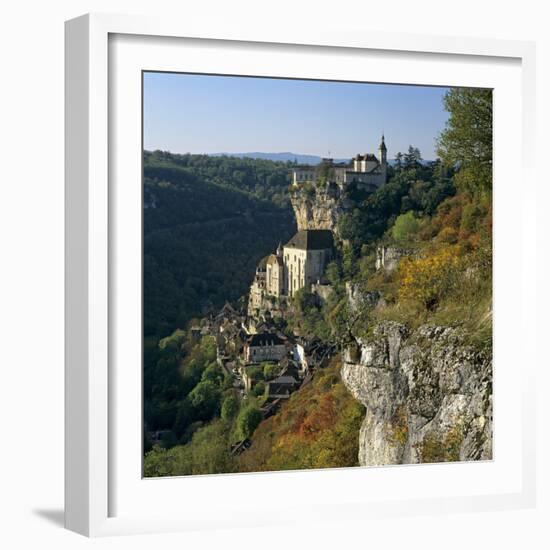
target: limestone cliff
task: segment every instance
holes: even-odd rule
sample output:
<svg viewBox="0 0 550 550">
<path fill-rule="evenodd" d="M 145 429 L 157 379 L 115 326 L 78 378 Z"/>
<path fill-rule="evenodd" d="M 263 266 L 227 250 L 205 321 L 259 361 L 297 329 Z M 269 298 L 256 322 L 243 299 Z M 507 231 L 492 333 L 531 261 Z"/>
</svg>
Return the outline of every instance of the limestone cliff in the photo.
<svg viewBox="0 0 550 550">
<path fill-rule="evenodd" d="M 302 187 L 291 190 L 291 201 L 297 223 L 298 229 L 327 229 L 333 231 L 337 235 L 337 224 L 340 217 L 346 212 L 353 208 L 354 203 L 345 192 L 337 185 L 333 183 L 324 185 L 314 186 L 307 188 Z"/>
<path fill-rule="evenodd" d="M 481 460 L 492 459 L 492 363 L 490 352 L 480 352 L 466 342 L 464 335 L 455 329 L 424 325 L 413 331 L 408 331 L 405 326 L 394 322 L 378 323 L 369 337 L 357 337 L 344 353 L 344 361 L 341 371 L 342 379 L 354 397 L 367 408 L 359 436 L 359 463 L 364 466 L 428 462 Z"/>
</svg>

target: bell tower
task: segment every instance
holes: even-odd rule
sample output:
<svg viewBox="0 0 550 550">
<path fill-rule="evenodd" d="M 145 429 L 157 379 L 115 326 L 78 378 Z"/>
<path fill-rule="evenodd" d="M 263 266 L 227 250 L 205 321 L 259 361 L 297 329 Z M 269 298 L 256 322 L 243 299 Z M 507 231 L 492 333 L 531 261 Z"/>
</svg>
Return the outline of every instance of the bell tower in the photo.
<svg viewBox="0 0 550 550">
<path fill-rule="evenodd" d="M 386 183 L 387 177 L 387 147 L 386 149 L 384 134 L 382 134 L 381 141 L 379 147 L 380 162 L 381 164 L 382 183 Z"/>
</svg>

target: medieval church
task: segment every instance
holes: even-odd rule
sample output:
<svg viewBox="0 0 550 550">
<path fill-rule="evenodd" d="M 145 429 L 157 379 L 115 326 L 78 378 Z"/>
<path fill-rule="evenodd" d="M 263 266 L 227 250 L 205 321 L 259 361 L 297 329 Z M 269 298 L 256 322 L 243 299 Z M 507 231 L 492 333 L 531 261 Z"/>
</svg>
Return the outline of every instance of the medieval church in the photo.
<svg viewBox="0 0 550 550">
<path fill-rule="evenodd" d="M 265 296 L 271 296 L 278 298 L 284 296 L 293 297 L 297 291 L 319 281 L 322 277 L 326 266 L 332 258 L 333 250 L 333 238 L 331 230 L 300 230 L 283 246 L 279 245 L 276 252 L 262 259 L 257 266 L 255 277 L 250 290 L 249 308 L 255 309 L 260 307 Z"/>
</svg>

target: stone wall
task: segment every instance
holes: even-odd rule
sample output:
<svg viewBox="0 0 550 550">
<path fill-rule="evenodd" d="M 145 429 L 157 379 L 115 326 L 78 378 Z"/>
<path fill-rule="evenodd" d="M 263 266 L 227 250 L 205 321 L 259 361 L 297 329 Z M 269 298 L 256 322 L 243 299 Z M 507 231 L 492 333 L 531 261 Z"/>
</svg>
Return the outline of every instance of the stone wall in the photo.
<svg viewBox="0 0 550 550">
<path fill-rule="evenodd" d="M 412 254 L 411 250 L 402 248 L 385 246 L 377 247 L 376 258 L 376 270 L 384 269 L 389 272 L 394 271 L 398 266 L 401 259 Z"/>
</svg>

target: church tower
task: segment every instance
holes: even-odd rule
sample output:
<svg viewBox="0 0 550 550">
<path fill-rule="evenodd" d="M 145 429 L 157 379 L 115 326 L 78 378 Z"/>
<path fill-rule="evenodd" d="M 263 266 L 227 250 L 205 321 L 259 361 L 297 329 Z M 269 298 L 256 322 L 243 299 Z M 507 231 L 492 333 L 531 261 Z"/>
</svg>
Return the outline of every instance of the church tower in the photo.
<svg viewBox="0 0 550 550">
<path fill-rule="evenodd" d="M 379 152 L 381 165 L 382 183 L 386 183 L 387 179 L 387 148 L 386 148 L 384 135 L 382 133 L 381 142 L 379 148 Z"/>
</svg>

